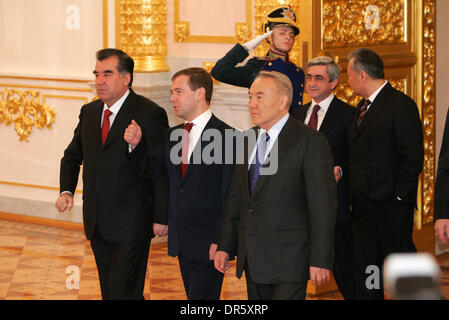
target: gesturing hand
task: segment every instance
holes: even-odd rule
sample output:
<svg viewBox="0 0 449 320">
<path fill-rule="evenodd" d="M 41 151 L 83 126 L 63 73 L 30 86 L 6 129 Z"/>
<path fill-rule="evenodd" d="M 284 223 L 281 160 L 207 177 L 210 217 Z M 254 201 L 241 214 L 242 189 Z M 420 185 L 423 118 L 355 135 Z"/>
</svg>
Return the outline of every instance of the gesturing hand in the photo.
<svg viewBox="0 0 449 320">
<path fill-rule="evenodd" d="M 134 149 L 140 141 L 142 136 L 142 132 L 140 127 L 135 120 L 132 120 L 130 125 L 129 125 L 125 131 L 124 136 L 124 140 L 131 145 L 132 148 Z"/>
</svg>

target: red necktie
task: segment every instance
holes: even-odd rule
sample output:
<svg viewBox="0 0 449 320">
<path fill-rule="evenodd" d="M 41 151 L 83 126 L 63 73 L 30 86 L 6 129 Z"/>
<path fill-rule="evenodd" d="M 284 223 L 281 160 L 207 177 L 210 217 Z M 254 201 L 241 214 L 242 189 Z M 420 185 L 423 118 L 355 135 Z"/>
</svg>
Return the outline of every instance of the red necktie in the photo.
<svg viewBox="0 0 449 320">
<path fill-rule="evenodd" d="M 357 129 L 360 125 L 360 124 L 365 116 L 366 112 L 367 112 L 367 108 L 371 103 L 372 102 L 368 99 L 365 99 L 360 109 L 360 112 L 359 117 L 357 123 Z"/>
<path fill-rule="evenodd" d="M 104 112 L 103 123 L 101 129 L 102 146 L 104 144 L 108 134 L 110 127 L 110 122 L 109 118 L 112 113 L 109 109 L 106 109 Z"/>
<path fill-rule="evenodd" d="M 311 116 L 307 125 L 312 128 L 316 130 L 317 130 L 318 124 L 318 117 L 317 112 L 319 111 L 320 107 L 318 104 L 316 104 L 313 109 Z"/>
<path fill-rule="evenodd" d="M 182 149 L 181 164 L 181 168 L 182 178 L 184 179 L 187 170 L 188 164 L 189 143 L 190 141 L 189 134 L 193 126 L 193 123 L 184 123 L 184 128 L 182 140 Z"/>
</svg>

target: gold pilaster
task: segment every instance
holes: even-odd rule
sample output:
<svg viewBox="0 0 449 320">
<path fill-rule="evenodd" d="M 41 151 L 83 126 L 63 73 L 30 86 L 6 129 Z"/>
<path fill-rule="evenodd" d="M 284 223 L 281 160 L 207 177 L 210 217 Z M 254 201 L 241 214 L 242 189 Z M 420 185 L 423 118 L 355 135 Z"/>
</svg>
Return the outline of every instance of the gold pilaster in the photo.
<svg viewBox="0 0 449 320">
<path fill-rule="evenodd" d="M 167 49 L 166 34 L 167 36 L 166 21 L 167 12 L 166 5 L 166 0 L 116 0 L 115 6 L 116 14 L 116 46 L 129 54 L 135 60 L 135 72 L 159 72 L 170 71 L 166 61 Z"/>
</svg>

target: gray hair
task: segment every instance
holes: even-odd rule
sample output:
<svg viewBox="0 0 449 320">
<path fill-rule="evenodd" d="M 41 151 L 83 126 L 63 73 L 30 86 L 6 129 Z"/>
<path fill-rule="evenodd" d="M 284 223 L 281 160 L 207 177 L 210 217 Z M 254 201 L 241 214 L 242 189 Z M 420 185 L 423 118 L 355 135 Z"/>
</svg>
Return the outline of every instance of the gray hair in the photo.
<svg viewBox="0 0 449 320">
<path fill-rule="evenodd" d="M 329 82 L 331 82 L 337 79 L 339 79 L 340 75 L 340 70 L 339 66 L 332 58 L 325 56 L 318 56 L 309 61 L 307 65 L 307 69 L 311 67 L 311 66 L 315 66 L 320 65 L 327 66 L 327 73 L 329 77 Z"/>
<path fill-rule="evenodd" d="M 365 72 L 373 79 L 384 79 L 384 67 L 383 62 L 379 55 L 373 51 L 369 49 L 363 48 L 359 48 L 351 52 L 348 56 L 348 63 L 353 58 L 353 67 L 354 71 L 359 72 L 363 70 Z"/>
<path fill-rule="evenodd" d="M 281 94 L 283 94 L 287 95 L 288 100 L 287 101 L 287 107 L 289 108 L 292 102 L 293 98 L 293 87 L 291 81 L 286 75 L 276 71 L 261 71 L 257 76 L 254 81 L 261 78 L 269 78 L 273 79 L 276 83 L 279 90 Z"/>
</svg>

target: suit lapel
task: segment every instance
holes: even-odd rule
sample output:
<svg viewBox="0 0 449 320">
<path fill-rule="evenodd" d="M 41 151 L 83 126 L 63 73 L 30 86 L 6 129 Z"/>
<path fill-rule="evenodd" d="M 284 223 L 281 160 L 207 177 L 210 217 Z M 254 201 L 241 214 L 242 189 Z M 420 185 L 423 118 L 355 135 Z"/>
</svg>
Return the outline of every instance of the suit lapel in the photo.
<svg viewBox="0 0 449 320">
<path fill-rule="evenodd" d="M 277 161 L 278 170 L 283 157 L 287 152 L 292 143 L 293 143 L 291 134 L 295 131 L 294 120 L 289 117 L 289 118 L 279 134 L 279 135 L 272 148 L 268 157 L 262 167 L 266 167 L 270 165 L 269 158 L 272 161 Z M 265 183 L 272 175 L 264 175 L 260 174 L 258 178 L 253 192 L 252 197 L 256 196 L 260 191 Z M 276 155 L 276 148 L 277 150 L 277 158 Z"/>
<path fill-rule="evenodd" d="M 323 133 L 331 131 L 334 126 L 334 119 L 338 118 L 338 113 L 336 109 L 336 104 L 338 103 L 338 99 L 335 95 L 333 99 L 331 102 L 322 122 L 319 131 Z"/>
<path fill-rule="evenodd" d="M 375 119 L 377 115 L 381 114 L 383 109 L 385 105 L 385 100 L 389 95 L 392 89 L 391 83 L 387 83 L 378 94 L 374 100 L 369 107 L 363 119 L 358 128 L 356 128 L 356 124 L 360 114 L 360 109 L 363 99 L 358 105 L 355 119 L 355 123 L 353 126 L 353 139 L 357 138 L 370 123 Z"/>
<path fill-rule="evenodd" d="M 218 129 L 219 125 L 218 119 L 212 114 L 212 116 L 209 120 L 201 133 L 201 134 L 194 148 L 189 160 L 189 165 L 187 168 L 186 174 L 183 180 L 187 180 L 194 170 L 195 170 L 196 166 L 195 164 L 198 164 L 198 160 L 202 163 L 202 156 L 203 148 L 209 143 L 203 143 L 203 134 L 209 129 L 214 128 Z M 200 156 L 200 160 L 195 158 L 195 154 L 196 155 Z M 190 164 L 194 164 L 195 165 L 190 165 Z"/>
<path fill-rule="evenodd" d="M 94 131 L 91 137 L 95 137 L 96 141 L 96 145 L 100 148 L 102 147 L 101 143 L 101 127 L 102 123 L 101 122 L 101 118 L 103 111 L 104 103 L 100 100 L 98 100 L 98 104 L 96 105 L 95 106 L 93 112 L 92 123 L 89 127 Z"/>
<path fill-rule="evenodd" d="M 295 118 L 301 122 L 304 123 L 307 115 L 308 110 L 311 105 L 311 103 L 310 102 L 305 105 L 297 108 L 296 107 L 295 114 Z"/>
</svg>

